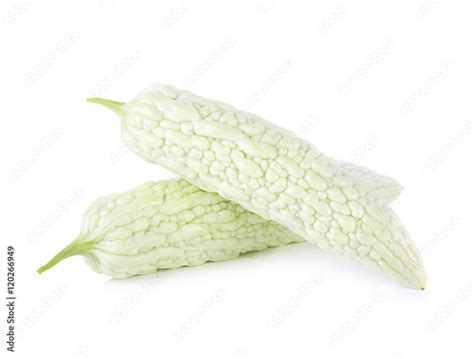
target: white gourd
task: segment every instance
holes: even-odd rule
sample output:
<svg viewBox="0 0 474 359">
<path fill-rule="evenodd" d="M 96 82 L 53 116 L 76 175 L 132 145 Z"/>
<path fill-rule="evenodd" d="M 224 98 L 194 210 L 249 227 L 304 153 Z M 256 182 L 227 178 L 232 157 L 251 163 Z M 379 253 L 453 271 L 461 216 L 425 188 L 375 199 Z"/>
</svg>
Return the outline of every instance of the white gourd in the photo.
<svg viewBox="0 0 474 359">
<path fill-rule="evenodd" d="M 127 192 L 109 195 L 96 200 L 86 211 L 84 215 L 79 236 L 37 271 L 42 273 L 64 259 L 76 255 L 82 255 L 93 270 L 114 278 L 122 278 L 136 275 L 153 273 L 161 269 L 168 269 L 186 266 L 196 266 L 208 261 L 220 261 L 234 258 L 243 253 L 304 241 L 303 239 L 277 223 L 266 220 L 235 203 L 226 200 L 215 193 L 205 192 L 182 179 L 148 182 Z"/>
<path fill-rule="evenodd" d="M 231 105 L 197 96 L 189 92 L 171 86 L 157 84 L 146 89 L 134 99 L 126 104 L 102 99 L 88 99 L 113 109 L 121 118 L 122 136 L 127 146 L 134 152 L 148 161 L 161 165 L 205 191 L 218 193 L 223 197 L 268 220 L 273 220 L 308 241 L 316 243 L 322 248 L 356 260 L 368 266 L 373 267 L 415 288 L 424 289 L 426 282 L 426 273 L 420 256 L 409 235 L 396 216 L 383 199 L 377 197 L 372 187 L 359 181 L 359 176 L 347 171 L 343 165 L 320 152 L 311 144 L 253 114 L 238 110 Z"/>
</svg>

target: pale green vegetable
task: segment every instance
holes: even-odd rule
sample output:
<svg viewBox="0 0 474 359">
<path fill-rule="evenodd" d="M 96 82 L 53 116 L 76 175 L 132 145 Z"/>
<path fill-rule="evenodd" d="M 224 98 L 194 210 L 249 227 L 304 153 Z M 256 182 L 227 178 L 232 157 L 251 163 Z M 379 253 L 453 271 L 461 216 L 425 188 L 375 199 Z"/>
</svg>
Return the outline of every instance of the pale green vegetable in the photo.
<svg viewBox="0 0 474 359">
<path fill-rule="evenodd" d="M 383 202 L 388 203 L 398 198 L 400 195 L 403 188 L 399 182 L 387 176 L 378 173 L 363 166 L 359 166 L 346 162 L 339 162 L 339 166 L 351 176 L 355 183 L 359 183 L 362 185 L 366 185 L 369 191 L 378 199 Z"/>
<path fill-rule="evenodd" d="M 208 261 L 220 261 L 234 258 L 243 253 L 279 246 L 304 240 L 279 224 L 266 220 L 255 214 L 247 211 L 239 205 L 224 199 L 217 194 L 205 192 L 183 180 L 166 180 L 168 181 L 148 182 L 127 192 L 106 196 L 95 201 L 86 211 L 83 219 L 79 236 L 61 251 L 49 262 L 37 271 L 41 273 L 66 258 L 75 255 L 83 255 L 86 261 L 95 271 L 116 278 L 122 278 L 135 275 L 152 273 L 158 270 L 199 265 Z"/>
<path fill-rule="evenodd" d="M 344 169 L 343 165 L 316 150 L 314 146 L 303 140 L 297 138 L 290 132 L 275 126 L 255 115 L 238 110 L 230 105 L 200 97 L 167 85 L 153 85 L 127 104 L 101 99 L 89 99 L 114 110 L 121 118 L 122 135 L 127 146 L 142 158 L 165 167 L 205 191 L 218 193 L 223 197 L 266 219 L 275 221 L 308 241 L 316 243 L 322 248 L 355 259 L 364 264 L 378 269 L 416 288 L 425 288 L 426 274 L 419 254 L 408 234 L 395 215 L 382 199 L 377 197 L 371 186 L 360 182 L 357 176 Z"/>
</svg>

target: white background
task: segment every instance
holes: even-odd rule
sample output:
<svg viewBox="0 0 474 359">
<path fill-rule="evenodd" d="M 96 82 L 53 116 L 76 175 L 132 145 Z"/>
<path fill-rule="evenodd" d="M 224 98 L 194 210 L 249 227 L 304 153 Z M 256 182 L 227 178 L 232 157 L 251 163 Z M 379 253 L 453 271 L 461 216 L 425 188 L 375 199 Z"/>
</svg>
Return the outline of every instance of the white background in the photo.
<svg viewBox="0 0 474 359">
<path fill-rule="evenodd" d="M 1 190 L 1 278 L 5 279 L 6 245 L 15 245 L 16 261 L 17 327 L 16 354 L 5 353 L 6 311 L 2 301 L 2 353 L 21 358 L 183 358 L 194 357 L 219 358 L 333 358 L 364 357 L 369 358 L 472 357 L 473 310 L 472 301 L 473 259 L 473 79 L 473 9 L 471 2 L 441 1 L 374 2 L 250 1 L 133 1 L 64 2 L 3 1 L 0 6 Z M 86 97 L 98 95 L 125 102 L 153 82 L 169 83 L 247 109 L 297 133 L 334 158 L 363 164 L 397 179 L 405 186 L 402 196 L 393 205 L 422 252 L 429 277 L 427 289 L 422 292 L 406 288 L 393 281 L 304 242 L 228 261 L 124 280 L 112 280 L 91 271 L 79 257 L 70 258 L 39 277 L 35 270 L 78 234 L 82 213 L 94 199 L 112 192 L 124 191 L 145 181 L 173 177 L 170 173 L 129 153 L 121 143 L 118 118 L 108 110 L 83 102 Z"/>
</svg>

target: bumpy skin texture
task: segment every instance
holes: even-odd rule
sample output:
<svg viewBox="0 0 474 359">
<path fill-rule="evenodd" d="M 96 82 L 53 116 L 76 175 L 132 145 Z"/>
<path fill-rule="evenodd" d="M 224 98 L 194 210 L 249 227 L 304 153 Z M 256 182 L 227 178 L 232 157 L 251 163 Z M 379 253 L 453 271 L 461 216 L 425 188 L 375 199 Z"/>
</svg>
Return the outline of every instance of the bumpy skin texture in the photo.
<svg viewBox="0 0 474 359">
<path fill-rule="evenodd" d="M 42 272 L 66 257 L 77 254 L 84 255 L 85 260 L 95 271 L 116 278 L 122 278 L 136 275 L 153 273 L 157 270 L 199 265 L 208 261 L 220 261 L 234 258 L 243 253 L 304 241 L 305 240 L 275 222 L 266 220 L 235 203 L 226 200 L 215 193 L 205 192 L 183 180 L 166 180 L 168 181 L 148 182 L 127 192 L 106 196 L 95 201 L 87 210 L 84 216 L 79 237 L 62 251 L 49 263 L 38 271 Z"/>
<path fill-rule="evenodd" d="M 398 198 L 400 195 L 403 188 L 399 182 L 387 176 L 380 174 L 365 167 L 346 162 L 339 162 L 340 166 L 352 177 L 355 183 L 359 183 L 367 186 L 369 191 L 377 198 L 383 202 L 388 203 Z"/>
<path fill-rule="evenodd" d="M 319 151 L 309 143 L 251 113 L 240 111 L 230 105 L 200 97 L 188 92 L 166 85 L 157 84 L 150 87 L 122 107 L 118 102 L 114 109 L 121 117 L 122 135 L 127 146 L 134 152 L 148 161 L 159 164 L 204 190 L 217 193 L 266 219 L 275 221 L 309 241 L 316 243 L 322 248 L 356 260 L 368 266 L 374 267 L 415 288 L 425 288 L 426 274 L 419 254 L 408 234 L 395 215 L 384 202 L 376 197 L 370 187 L 360 182 L 337 162 Z"/>
</svg>

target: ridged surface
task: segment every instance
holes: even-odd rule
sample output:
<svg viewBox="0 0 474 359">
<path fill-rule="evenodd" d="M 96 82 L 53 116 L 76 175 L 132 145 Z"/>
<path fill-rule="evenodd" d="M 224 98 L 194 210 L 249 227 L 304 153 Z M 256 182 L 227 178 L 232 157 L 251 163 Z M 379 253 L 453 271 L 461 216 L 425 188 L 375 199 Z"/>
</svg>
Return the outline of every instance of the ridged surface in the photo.
<svg viewBox="0 0 474 359">
<path fill-rule="evenodd" d="M 94 202 L 85 213 L 78 241 L 86 242 L 95 241 L 95 249 L 90 251 L 85 257 L 87 263 L 96 271 L 117 278 L 156 272 L 156 270 L 198 265 L 208 261 L 219 261 L 234 258 L 244 253 L 305 240 L 275 222 L 265 220 L 257 215 L 247 211 L 237 204 L 226 200 L 215 193 L 207 193 L 183 180 L 167 180 L 169 181 L 149 182 L 127 192 L 104 197 Z"/>
<path fill-rule="evenodd" d="M 367 186 L 369 191 L 378 199 L 383 202 L 389 203 L 399 197 L 403 189 L 400 183 L 394 179 L 374 171 L 366 167 L 352 164 L 347 162 L 339 162 L 340 167 L 349 174 L 356 183 Z"/>
<path fill-rule="evenodd" d="M 238 110 L 230 105 L 200 97 L 167 85 L 153 85 L 122 108 L 122 135 L 127 145 L 136 153 L 147 160 L 161 165 L 206 191 L 219 193 L 223 197 L 236 203 L 266 219 L 275 221 L 311 242 L 317 243 L 320 247 L 357 260 L 362 263 L 380 270 L 416 288 L 425 288 L 426 276 L 421 259 L 409 236 L 395 215 L 367 184 L 362 183 L 339 163 L 316 150 L 314 146 L 287 131 L 272 125 L 258 116 Z"/>
</svg>

